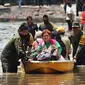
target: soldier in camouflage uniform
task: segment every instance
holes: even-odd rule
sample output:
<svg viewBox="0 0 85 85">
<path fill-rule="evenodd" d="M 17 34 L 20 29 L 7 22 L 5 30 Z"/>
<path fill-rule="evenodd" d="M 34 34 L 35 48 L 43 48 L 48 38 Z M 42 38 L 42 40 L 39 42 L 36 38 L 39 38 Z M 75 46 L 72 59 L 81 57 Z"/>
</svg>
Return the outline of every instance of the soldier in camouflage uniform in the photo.
<svg viewBox="0 0 85 85">
<path fill-rule="evenodd" d="M 1 59 L 3 72 L 17 73 L 15 72 L 17 72 L 18 60 L 21 59 L 22 61 L 22 63 L 24 63 L 29 60 L 28 59 L 26 56 L 26 51 L 28 46 L 31 47 L 33 42 L 33 38 L 31 34 L 31 33 L 28 32 L 28 28 L 25 23 L 22 23 L 18 30 L 18 32 L 16 32 L 12 38 L 7 44 L 3 50 L 1 55 Z"/>
</svg>

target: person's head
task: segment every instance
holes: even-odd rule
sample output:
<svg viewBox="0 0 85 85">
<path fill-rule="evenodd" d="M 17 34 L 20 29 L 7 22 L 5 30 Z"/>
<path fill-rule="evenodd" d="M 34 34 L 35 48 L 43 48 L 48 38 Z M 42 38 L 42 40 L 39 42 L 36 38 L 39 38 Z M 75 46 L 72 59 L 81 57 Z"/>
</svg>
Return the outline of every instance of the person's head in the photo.
<svg viewBox="0 0 85 85">
<path fill-rule="evenodd" d="M 67 4 L 69 7 L 72 7 L 72 5 L 70 1 L 68 1 Z"/>
<path fill-rule="evenodd" d="M 42 31 L 38 30 L 40 31 L 36 31 L 35 35 L 35 39 L 43 37 L 42 36 Z"/>
<path fill-rule="evenodd" d="M 73 29 L 74 34 L 78 34 L 80 30 L 80 26 L 79 22 L 74 22 L 72 26 L 72 31 Z"/>
<path fill-rule="evenodd" d="M 59 27 L 58 26 L 57 31 L 60 35 L 64 35 L 65 33 L 65 29 L 63 27 Z"/>
<path fill-rule="evenodd" d="M 45 24 L 49 22 L 48 15 L 43 15 L 43 20 Z"/>
<path fill-rule="evenodd" d="M 52 38 L 58 41 L 62 40 L 61 39 L 60 33 L 59 33 L 56 31 L 52 31 Z"/>
<path fill-rule="evenodd" d="M 49 42 L 51 37 L 51 33 L 48 29 L 44 29 L 46 30 L 43 30 L 42 35 L 42 37 L 45 42 Z"/>
<path fill-rule="evenodd" d="M 33 20 L 31 16 L 27 16 L 27 20 L 26 18 L 27 22 L 27 23 L 30 27 L 31 24 L 32 26 Z"/>
<path fill-rule="evenodd" d="M 28 28 L 26 23 L 22 23 L 19 28 L 18 31 L 18 32 L 21 37 L 24 37 L 28 36 L 29 32 L 28 34 Z"/>
</svg>

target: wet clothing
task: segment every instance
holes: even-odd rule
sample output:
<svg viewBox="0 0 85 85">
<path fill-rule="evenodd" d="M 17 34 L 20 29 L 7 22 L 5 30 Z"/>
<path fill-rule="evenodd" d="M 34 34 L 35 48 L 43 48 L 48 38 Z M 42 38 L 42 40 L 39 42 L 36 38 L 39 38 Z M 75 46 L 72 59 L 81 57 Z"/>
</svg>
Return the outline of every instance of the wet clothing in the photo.
<svg viewBox="0 0 85 85">
<path fill-rule="evenodd" d="M 44 31 L 42 30 L 47 29 L 52 32 L 54 29 L 55 29 L 53 24 L 49 22 L 47 23 L 49 24 L 43 24 L 45 23 L 40 24 L 39 29 L 39 30 Z"/>
<path fill-rule="evenodd" d="M 70 40 L 72 44 L 73 48 L 73 55 L 74 57 L 77 50 L 81 36 L 83 35 L 82 31 L 80 30 L 78 35 L 74 35 L 74 34 L 69 37 Z"/>
<path fill-rule="evenodd" d="M 38 30 L 38 26 L 37 25 L 33 23 L 31 26 L 28 26 L 28 31 L 32 34 L 33 38 L 34 38 L 36 30 L 37 32 Z"/>
<path fill-rule="evenodd" d="M 29 34 L 28 32 L 29 40 L 25 40 L 24 38 L 21 38 L 19 34 L 17 33 L 19 32 L 17 32 L 7 44 L 3 50 L 1 56 L 1 60 L 2 64 L 3 72 L 17 72 L 17 70 L 18 60 L 21 59 L 23 63 L 27 61 L 28 59 L 26 56 L 26 51 L 28 46 L 32 46 L 33 40 L 33 38 L 30 32 Z"/>
<path fill-rule="evenodd" d="M 85 65 L 85 35 L 82 35 L 79 43 L 79 46 L 76 53 L 76 58 L 77 56 L 76 63 L 78 65 Z"/>
<path fill-rule="evenodd" d="M 77 65 L 85 65 L 85 45 L 81 45 L 80 48 L 82 50 L 79 50 L 76 56 L 77 57 L 76 62 Z"/>
</svg>

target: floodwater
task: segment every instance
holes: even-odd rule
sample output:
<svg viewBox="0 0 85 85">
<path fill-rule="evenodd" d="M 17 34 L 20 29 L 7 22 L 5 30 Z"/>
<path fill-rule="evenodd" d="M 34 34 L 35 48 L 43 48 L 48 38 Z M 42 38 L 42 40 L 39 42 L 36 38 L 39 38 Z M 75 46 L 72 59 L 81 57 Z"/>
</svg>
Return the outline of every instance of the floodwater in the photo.
<svg viewBox="0 0 85 85">
<path fill-rule="evenodd" d="M 78 66 L 71 72 L 59 74 L 24 74 L 23 72 L 13 73 L 10 74 L 10 73 L 3 74 L 2 71 L 1 66 L 1 62 L 0 64 L 0 85 L 85 85 L 85 66 Z M 18 28 L 22 22 L 3 22 L 5 23 L 0 23 L 0 55 L 4 47 L 9 40 L 13 35 L 14 33 Z M 55 24 L 57 26 L 64 25 L 62 26 L 66 27 L 66 24 L 59 23 Z"/>
<path fill-rule="evenodd" d="M 0 85 L 85 85 L 85 66 L 80 66 L 82 67 L 77 67 L 76 70 L 71 72 L 59 74 L 25 74 L 20 72 L 18 73 L 13 73 L 9 74 L 11 73 L 4 74 L 0 76 Z"/>
</svg>

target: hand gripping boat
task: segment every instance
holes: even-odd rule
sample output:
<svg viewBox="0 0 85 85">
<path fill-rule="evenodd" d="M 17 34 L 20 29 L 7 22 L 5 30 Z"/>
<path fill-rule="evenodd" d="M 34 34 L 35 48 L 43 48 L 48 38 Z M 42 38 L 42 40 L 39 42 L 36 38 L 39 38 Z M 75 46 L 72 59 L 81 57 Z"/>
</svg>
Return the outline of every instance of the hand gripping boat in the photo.
<svg viewBox="0 0 85 85">
<path fill-rule="evenodd" d="M 72 71 L 74 67 L 74 61 L 68 60 L 64 60 L 62 61 L 35 61 L 27 62 L 24 64 L 24 68 L 26 73 L 52 73 L 61 72 L 65 72 Z"/>
</svg>

